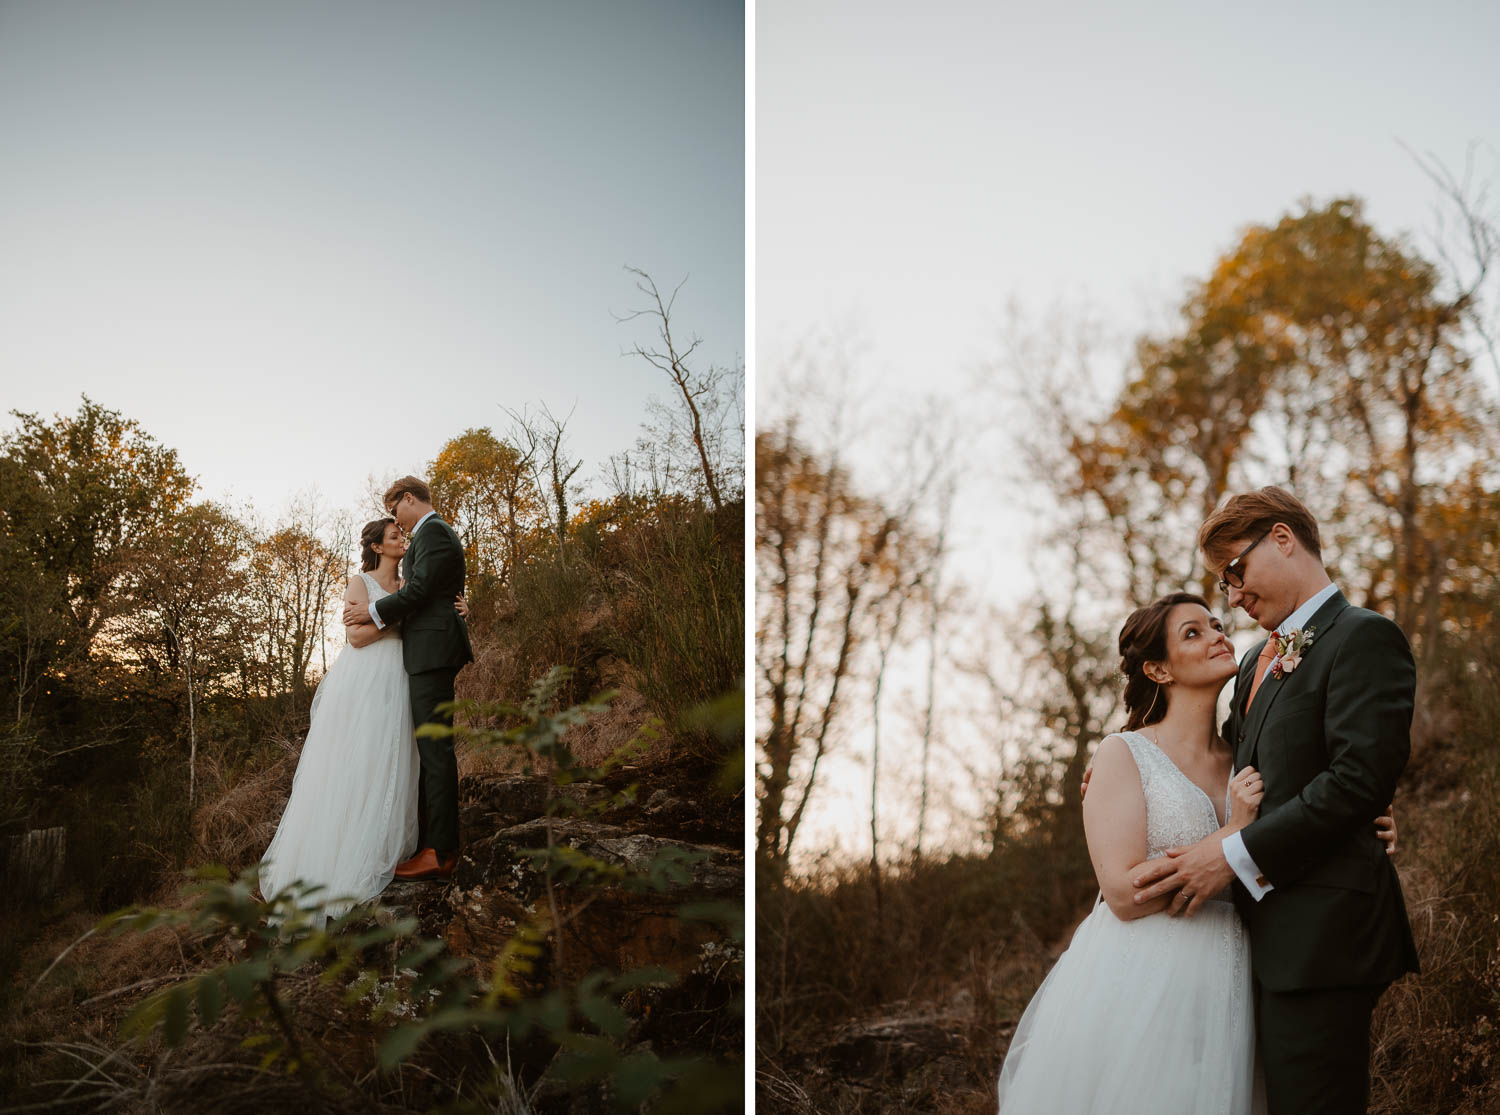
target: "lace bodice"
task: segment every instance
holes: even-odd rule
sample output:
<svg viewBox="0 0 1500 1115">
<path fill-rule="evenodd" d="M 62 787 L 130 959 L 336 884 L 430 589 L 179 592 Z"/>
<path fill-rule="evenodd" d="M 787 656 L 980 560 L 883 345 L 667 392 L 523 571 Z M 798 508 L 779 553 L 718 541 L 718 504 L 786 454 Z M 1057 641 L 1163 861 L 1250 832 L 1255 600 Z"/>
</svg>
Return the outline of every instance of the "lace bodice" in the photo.
<svg viewBox="0 0 1500 1115">
<path fill-rule="evenodd" d="M 1147 857 L 1152 858 L 1164 855 L 1167 848 L 1195 843 L 1218 830 L 1220 826 L 1214 806 L 1201 788 L 1187 777 L 1160 748 L 1139 732 L 1128 731 L 1119 733 L 1128 745 L 1139 771 L 1147 809 Z M 1226 819 L 1228 815 L 1228 789 L 1225 785 Z"/>
<path fill-rule="evenodd" d="M 381 586 L 377 579 L 367 572 L 361 570 L 360 575 L 365 582 L 371 603 L 391 594 Z"/>
<path fill-rule="evenodd" d="M 359 575 L 365 583 L 368 594 L 368 601 L 372 603 L 393 594 L 383 588 L 373 575 L 362 570 Z M 400 645 L 401 633 L 399 625 L 388 625 L 381 633 L 380 637 L 366 647 L 388 644 Z M 360 649 L 351 647 L 351 650 Z"/>
</svg>

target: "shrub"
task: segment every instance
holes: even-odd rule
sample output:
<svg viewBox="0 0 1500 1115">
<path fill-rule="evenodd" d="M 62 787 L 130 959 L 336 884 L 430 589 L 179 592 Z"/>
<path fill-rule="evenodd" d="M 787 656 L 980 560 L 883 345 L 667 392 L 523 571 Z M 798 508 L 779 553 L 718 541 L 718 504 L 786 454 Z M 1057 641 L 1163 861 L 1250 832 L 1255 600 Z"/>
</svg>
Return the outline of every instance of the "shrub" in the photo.
<svg viewBox="0 0 1500 1115">
<path fill-rule="evenodd" d="M 611 647 L 634 668 L 641 691 L 655 714 L 681 730 L 687 749 L 696 757 L 717 757 L 722 749 L 711 733 L 684 727 L 683 714 L 741 686 L 744 673 L 744 604 L 743 503 L 734 503 L 717 513 L 702 507 L 665 505 L 655 523 L 624 527 L 615 543 L 619 564 L 608 581 L 613 607 L 608 636 Z"/>
</svg>

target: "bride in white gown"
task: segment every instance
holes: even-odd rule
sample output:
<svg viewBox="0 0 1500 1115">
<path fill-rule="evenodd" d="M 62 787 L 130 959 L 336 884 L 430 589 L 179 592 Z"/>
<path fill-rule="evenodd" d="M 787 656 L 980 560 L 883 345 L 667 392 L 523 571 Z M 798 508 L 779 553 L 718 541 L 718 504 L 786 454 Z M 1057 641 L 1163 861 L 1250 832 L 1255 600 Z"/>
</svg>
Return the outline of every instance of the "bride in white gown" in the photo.
<svg viewBox="0 0 1500 1115">
<path fill-rule="evenodd" d="M 1231 780 L 1231 752 L 1215 731 L 1216 696 L 1237 670 L 1233 649 L 1203 598 L 1181 592 L 1132 613 L 1119 636 L 1126 686 L 1127 731 L 1109 736 L 1099 744 L 1084 806 L 1085 832 L 1102 895 L 1032 1000 L 1017 1027 L 998 1083 L 1001 1114 L 1056 1112 L 1068 1115 L 1245 1115 L 1262 1109 L 1254 1093 L 1254 1029 L 1248 939 L 1226 890 L 1190 918 L 1163 916 L 1171 896 L 1136 905 L 1131 873 L 1144 861 L 1214 833 L 1242 827 L 1254 817 L 1260 798 L 1260 779 L 1250 767 Z"/>
<path fill-rule="evenodd" d="M 349 641 L 321 681 L 311 707 L 311 720 L 286 808 L 260 867 L 260 890 L 268 900 L 296 880 L 323 887 L 311 900 L 316 927 L 379 894 L 392 881 L 395 865 L 415 850 L 418 836 L 418 758 L 399 628 L 349 627 Z M 399 588 L 398 566 L 408 544 L 392 518 L 367 523 L 361 534 L 361 572 L 351 579 L 344 601 L 366 604 Z"/>
<path fill-rule="evenodd" d="M 1237 830 L 1255 819 L 1263 793 L 1261 778 L 1250 766 L 1231 776 L 1232 752 L 1216 731 L 1217 694 L 1238 669 L 1232 647 L 1203 597 L 1177 592 L 1131 614 L 1118 638 L 1126 687 L 1127 728 L 1099 743 L 1084 803 L 1085 833 L 1101 896 L 1032 999 L 1016 1028 L 999 1080 L 1000 1115 L 1259 1115 L 1265 1108 L 1256 1062 L 1249 942 L 1227 889 L 1204 904 L 1192 918 L 1166 916 L 1173 894 L 1137 905 L 1133 875 L 1143 862 L 1212 835 Z M 1395 823 L 1382 817 L 1377 833 L 1394 849 Z"/>
</svg>

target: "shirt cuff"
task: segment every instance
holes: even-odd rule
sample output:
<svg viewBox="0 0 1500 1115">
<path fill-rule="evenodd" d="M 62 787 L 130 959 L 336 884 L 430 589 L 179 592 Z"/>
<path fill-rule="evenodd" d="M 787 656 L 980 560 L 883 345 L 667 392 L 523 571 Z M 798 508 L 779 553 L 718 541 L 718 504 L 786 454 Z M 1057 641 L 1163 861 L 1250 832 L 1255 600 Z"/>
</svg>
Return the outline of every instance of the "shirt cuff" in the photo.
<svg viewBox="0 0 1500 1115">
<path fill-rule="evenodd" d="M 1225 837 L 1222 842 L 1222 847 L 1226 860 L 1253 899 L 1258 900 L 1275 888 L 1268 882 L 1246 849 L 1240 832 L 1234 832 Z"/>
<path fill-rule="evenodd" d="M 376 602 L 369 603 L 369 613 L 375 626 L 380 630 L 383 630 L 385 626 L 380 617 L 376 608 Z"/>
</svg>

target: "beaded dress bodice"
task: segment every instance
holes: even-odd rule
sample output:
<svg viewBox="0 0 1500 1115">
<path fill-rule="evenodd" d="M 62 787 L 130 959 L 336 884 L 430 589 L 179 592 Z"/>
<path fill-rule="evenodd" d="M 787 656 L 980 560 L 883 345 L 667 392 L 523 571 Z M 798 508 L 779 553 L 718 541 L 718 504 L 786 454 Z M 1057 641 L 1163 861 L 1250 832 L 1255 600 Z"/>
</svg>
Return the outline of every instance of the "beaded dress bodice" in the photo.
<svg viewBox="0 0 1500 1115">
<path fill-rule="evenodd" d="M 1167 755 L 1146 736 L 1138 732 L 1127 731 L 1120 733 L 1130 749 L 1139 771 L 1147 809 L 1147 857 L 1152 858 L 1164 855 L 1168 848 L 1192 844 L 1217 831 L 1220 825 L 1214 806 L 1202 789 L 1184 774 Z M 1225 785 L 1226 821 L 1229 813 L 1228 789 Z"/>
</svg>

